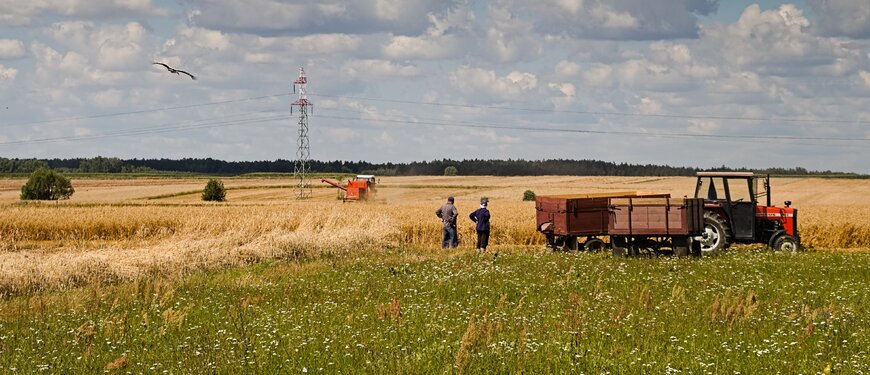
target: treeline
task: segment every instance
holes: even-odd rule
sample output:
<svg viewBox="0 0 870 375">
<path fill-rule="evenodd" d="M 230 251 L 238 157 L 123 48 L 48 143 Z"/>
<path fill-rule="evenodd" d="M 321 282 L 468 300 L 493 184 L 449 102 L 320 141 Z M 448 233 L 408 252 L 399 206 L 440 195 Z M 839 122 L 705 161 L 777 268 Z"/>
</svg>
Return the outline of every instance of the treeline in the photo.
<svg viewBox="0 0 870 375">
<path fill-rule="evenodd" d="M 819 175 L 859 176 L 858 174 L 827 171 L 810 171 L 804 168 L 772 168 L 764 169 L 728 168 L 724 166 L 711 169 L 703 169 L 688 167 L 675 167 L 663 165 L 617 163 L 594 160 L 569 160 L 565 159 L 535 160 L 512 159 L 504 160 L 485 160 L 481 159 L 457 160 L 440 160 L 400 163 L 373 163 L 362 161 L 310 161 L 311 171 L 321 173 L 344 173 L 373 174 L 381 176 L 406 175 L 443 175 L 447 167 L 455 167 L 458 175 L 532 176 L 545 175 L 628 176 L 689 176 L 703 170 L 732 171 L 753 171 L 757 173 L 804 176 Z M 131 173 L 180 172 L 219 175 L 237 175 L 251 173 L 294 173 L 294 161 L 280 159 L 272 161 L 226 161 L 209 158 L 159 159 L 123 159 L 108 157 L 90 158 L 58 159 L 18 159 L 0 158 L 0 173 L 29 173 L 40 167 L 46 167 L 62 172 L 93 173 Z"/>
</svg>

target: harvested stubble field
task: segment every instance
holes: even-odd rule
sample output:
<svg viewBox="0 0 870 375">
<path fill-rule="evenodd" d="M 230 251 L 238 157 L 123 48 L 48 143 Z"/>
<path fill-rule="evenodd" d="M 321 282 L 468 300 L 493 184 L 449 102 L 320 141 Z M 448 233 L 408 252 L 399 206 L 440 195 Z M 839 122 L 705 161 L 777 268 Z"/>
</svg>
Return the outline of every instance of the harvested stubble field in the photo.
<svg viewBox="0 0 870 375">
<path fill-rule="evenodd" d="M 542 251 L 543 238 L 534 231 L 534 203 L 520 201 L 524 190 L 547 194 L 572 192 L 651 191 L 692 196 L 693 178 L 623 177 L 389 177 L 382 180 L 376 201 L 342 204 L 335 189 L 317 186 L 311 201 L 293 201 L 290 180 L 226 178 L 228 203 L 208 204 L 198 200 L 205 179 L 74 180 L 74 199 L 57 203 L 20 203 L 17 199 L 22 179 L 0 181 L 0 371 L 68 370 L 87 373 L 115 368 L 135 371 L 254 371 L 395 372 L 568 371 L 663 372 L 675 370 L 703 373 L 781 369 L 868 371 L 868 296 L 870 292 L 870 184 L 862 180 L 773 179 L 774 203 L 789 199 L 800 209 L 800 230 L 809 252 L 795 256 L 741 247 L 726 255 L 698 260 L 654 259 L 614 259 L 604 255 L 551 254 Z M 493 216 L 493 248 L 504 256 L 480 258 L 472 254 L 473 224 L 464 218 L 484 195 L 490 199 Z M 449 194 L 456 197 L 462 219 L 460 252 L 446 254 L 439 251 L 440 225 L 433 212 Z"/>
</svg>

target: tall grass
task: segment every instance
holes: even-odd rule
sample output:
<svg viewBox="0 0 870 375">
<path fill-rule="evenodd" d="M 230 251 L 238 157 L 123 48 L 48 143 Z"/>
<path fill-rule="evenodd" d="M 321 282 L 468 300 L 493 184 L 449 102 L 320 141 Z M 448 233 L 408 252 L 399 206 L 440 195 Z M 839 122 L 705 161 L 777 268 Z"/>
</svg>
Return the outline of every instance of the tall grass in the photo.
<svg viewBox="0 0 870 375">
<path fill-rule="evenodd" d="M 805 253 L 796 255 L 749 251 L 699 259 L 620 259 L 602 255 L 512 251 L 497 257 L 416 253 L 301 263 L 281 262 L 195 274 L 179 279 L 150 278 L 111 286 L 92 285 L 59 293 L 28 295 L 0 301 L 0 372 L 96 373 L 102 371 L 192 373 L 817 373 L 867 373 L 870 369 L 870 315 L 867 283 L 870 255 L 863 253 Z"/>
</svg>

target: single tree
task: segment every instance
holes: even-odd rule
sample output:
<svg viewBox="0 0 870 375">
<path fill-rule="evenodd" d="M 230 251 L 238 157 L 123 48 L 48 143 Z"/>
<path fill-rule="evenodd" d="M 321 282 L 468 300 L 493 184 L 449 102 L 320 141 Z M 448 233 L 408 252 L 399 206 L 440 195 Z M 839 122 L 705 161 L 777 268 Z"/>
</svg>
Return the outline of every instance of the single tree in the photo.
<svg viewBox="0 0 870 375">
<path fill-rule="evenodd" d="M 221 202 L 226 200 L 226 190 L 222 182 L 216 179 L 209 179 L 202 194 L 202 200 L 207 201 L 217 201 Z"/>
<path fill-rule="evenodd" d="M 523 194 L 523 201 L 535 201 L 536 197 L 536 194 L 531 190 L 526 190 Z"/>
<path fill-rule="evenodd" d="M 68 179 L 54 171 L 43 167 L 40 167 L 33 172 L 28 180 L 21 190 L 21 200 L 48 200 L 69 199 L 74 192 L 74 189 Z"/>
<path fill-rule="evenodd" d="M 456 167 L 454 166 L 449 166 L 445 168 L 444 173 L 445 176 L 456 176 L 458 173 L 458 171 Z"/>
</svg>

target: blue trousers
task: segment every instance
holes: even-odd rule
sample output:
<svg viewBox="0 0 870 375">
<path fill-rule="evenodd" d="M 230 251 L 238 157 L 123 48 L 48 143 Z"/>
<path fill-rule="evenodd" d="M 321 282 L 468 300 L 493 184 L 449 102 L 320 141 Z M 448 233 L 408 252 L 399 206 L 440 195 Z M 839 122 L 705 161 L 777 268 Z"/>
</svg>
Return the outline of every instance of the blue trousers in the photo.
<svg viewBox="0 0 870 375">
<path fill-rule="evenodd" d="M 442 249 L 448 248 L 448 246 L 454 248 L 458 246 L 458 238 L 457 234 L 456 227 L 451 225 L 444 225 L 442 233 Z"/>
</svg>

